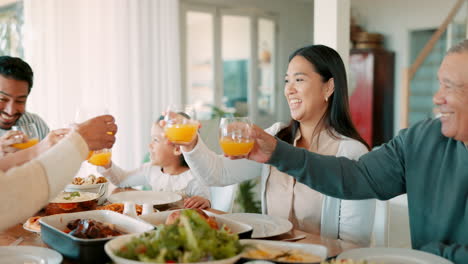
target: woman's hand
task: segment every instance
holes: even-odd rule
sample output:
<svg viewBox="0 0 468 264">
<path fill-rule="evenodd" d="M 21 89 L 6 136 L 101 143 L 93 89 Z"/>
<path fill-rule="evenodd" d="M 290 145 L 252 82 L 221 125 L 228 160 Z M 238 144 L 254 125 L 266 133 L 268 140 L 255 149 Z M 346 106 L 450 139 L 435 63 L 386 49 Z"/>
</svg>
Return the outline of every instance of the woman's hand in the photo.
<svg viewBox="0 0 468 264">
<path fill-rule="evenodd" d="M 59 142 L 66 135 L 72 130 L 68 128 L 63 128 L 65 129 L 57 129 L 49 132 L 49 134 L 41 141 L 37 144 L 40 153 L 42 153 L 50 148 Z"/>
<path fill-rule="evenodd" d="M 184 207 L 187 208 L 192 208 L 205 209 L 210 208 L 211 204 L 209 200 L 200 196 L 193 196 L 184 200 Z"/>
</svg>

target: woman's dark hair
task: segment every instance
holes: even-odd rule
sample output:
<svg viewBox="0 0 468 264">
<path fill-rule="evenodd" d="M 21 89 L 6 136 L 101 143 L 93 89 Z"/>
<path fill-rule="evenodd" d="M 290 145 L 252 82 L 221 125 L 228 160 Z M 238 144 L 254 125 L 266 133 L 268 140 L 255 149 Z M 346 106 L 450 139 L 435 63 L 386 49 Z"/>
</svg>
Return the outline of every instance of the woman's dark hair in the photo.
<svg viewBox="0 0 468 264">
<path fill-rule="evenodd" d="M 183 155 L 182 153 L 179 157 L 180 157 L 180 164 L 181 166 L 189 168 L 189 166 L 185 160 L 184 156 Z M 164 120 L 164 116 L 162 114 L 158 119 L 157 123 L 158 122 L 162 120 Z M 185 116 L 187 114 L 183 113 L 179 113 Z"/>
<path fill-rule="evenodd" d="M 338 133 L 344 136 L 357 140 L 365 145 L 369 150 L 369 146 L 358 133 L 350 117 L 348 93 L 347 81 L 345 68 L 342 60 L 339 54 L 333 49 L 323 45 L 311 45 L 299 49 L 292 53 L 289 58 L 289 63 L 295 56 L 300 56 L 308 60 L 313 66 L 316 72 L 322 77 L 323 83 L 333 78 L 334 82 L 334 92 L 328 99 L 328 106 L 324 114 L 321 118 L 313 133 L 312 138 L 323 128 L 327 130 L 328 134 L 335 138 L 339 137 L 333 133 L 333 129 Z M 292 119 L 289 125 L 281 130 L 277 135 L 278 138 L 291 144 L 293 144 L 296 133 L 299 128 L 299 121 Z"/>
<path fill-rule="evenodd" d="M 0 75 L 3 75 L 4 77 L 20 81 L 24 81 L 28 83 L 28 94 L 33 86 L 33 72 L 30 66 L 26 62 L 21 59 L 16 57 L 4 56 L 0 56 Z"/>
</svg>

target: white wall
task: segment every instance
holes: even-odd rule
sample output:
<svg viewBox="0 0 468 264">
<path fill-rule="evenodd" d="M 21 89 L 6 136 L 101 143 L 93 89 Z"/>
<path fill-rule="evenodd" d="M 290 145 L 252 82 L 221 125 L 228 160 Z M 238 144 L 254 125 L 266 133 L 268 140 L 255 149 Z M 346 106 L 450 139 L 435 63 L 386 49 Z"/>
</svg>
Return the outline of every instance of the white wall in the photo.
<svg viewBox="0 0 468 264">
<path fill-rule="evenodd" d="M 394 124 L 396 134 L 400 128 L 400 115 L 401 77 L 403 68 L 408 67 L 412 63 L 410 60 L 410 32 L 414 30 L 437 28 L 443 21 L 457 0 L 397 0 L 387 1 L 365 0 L 352 0 L 351 4 L 352 14 L 366 31 L 384 34 L 385 38 L 385 46 L 387 49 L 395 52 L 395 108 L 394 112 L 395 120 Z M 406 247 L 410 245 L 409 236 L 407 204 L 407 198 L 405 194 L 390 200 L 390 224 L 389 240 L 390 246 L 397 247 Z"/>
<path fill-rule="evenodd" d="M 300 47 L 313 44 L 313 2 L 284 0 L 192 0 L 181 0 L 181 3 L 200 4 L 221 6 L 227 8 L 255 8 L 266 12 L 270 12 L 278 18 L 279 27 L 278 50 L 277 56 L 278 72 L 276 80 L 276 92 L 278 95 L 278 120 L 287 122 L 290 118 L 289 109 L 283 95 L 284 74 L 287 68 L 289 54 Z"/>
</svg>

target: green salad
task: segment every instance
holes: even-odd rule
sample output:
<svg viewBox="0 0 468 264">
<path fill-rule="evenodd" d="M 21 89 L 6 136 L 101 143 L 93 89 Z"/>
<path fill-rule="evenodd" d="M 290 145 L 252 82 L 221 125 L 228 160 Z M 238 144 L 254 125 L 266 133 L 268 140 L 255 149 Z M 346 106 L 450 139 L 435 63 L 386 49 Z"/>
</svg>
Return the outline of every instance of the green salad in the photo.
<svg viewBox="0 0 468 264">
<path fill-rule="evenodd" d="M 207 261 L 224 259 L 232 257 L 238 254 L 242 251 L 242 247 L 236 234 L 232 234 L 223 227 L 219 230 L 212 229 L 207 222 L 194 210 L 183 210 L 179 218 L 173 225 L 161 225 L 157 227 L 157 230 L 145 233 L 140 236 L 133 239 L 115 252 L 116 255 L 124 258 L 146 262 L 163 263 L 183 263 Z"/>
</svg>

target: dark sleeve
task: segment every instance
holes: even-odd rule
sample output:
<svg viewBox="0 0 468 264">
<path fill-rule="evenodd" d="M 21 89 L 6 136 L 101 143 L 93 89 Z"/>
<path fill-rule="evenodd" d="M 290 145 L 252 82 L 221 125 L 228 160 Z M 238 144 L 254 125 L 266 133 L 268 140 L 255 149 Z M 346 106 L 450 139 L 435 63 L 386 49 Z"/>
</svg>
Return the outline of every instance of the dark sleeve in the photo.
<svg viewBox="0 0 468 264">
<path fill-rule="evenodd" d="M 434 254 L 441 256 L 452 261 L 456 264 L 464 264 L 468 263 L 468 245 L 454 244 L 445 244 L 437 242 L 434 242 L 421 247 L 421 250 Z"/>
<path fill-rule="evenodd" d="M 278 144 L 268 163 L 276 167 L 280 170 L 294 177 L 300 182 L 318 191 L 327 195 L 343 199 L 362 199 L 377 198 L 382 200 L 386 200 L 401 194 L 406 193 L 405 178 L 405 163 L 404 134 L 400 133 L 401 134 L 390 141 L 390 142 L 364 155 L 357 161 L 352 160 L 344 157 L 326 156 L 313 153 L 305 149 L 297 148 L 289 144 L 278 139 Z"/>
</svg>

